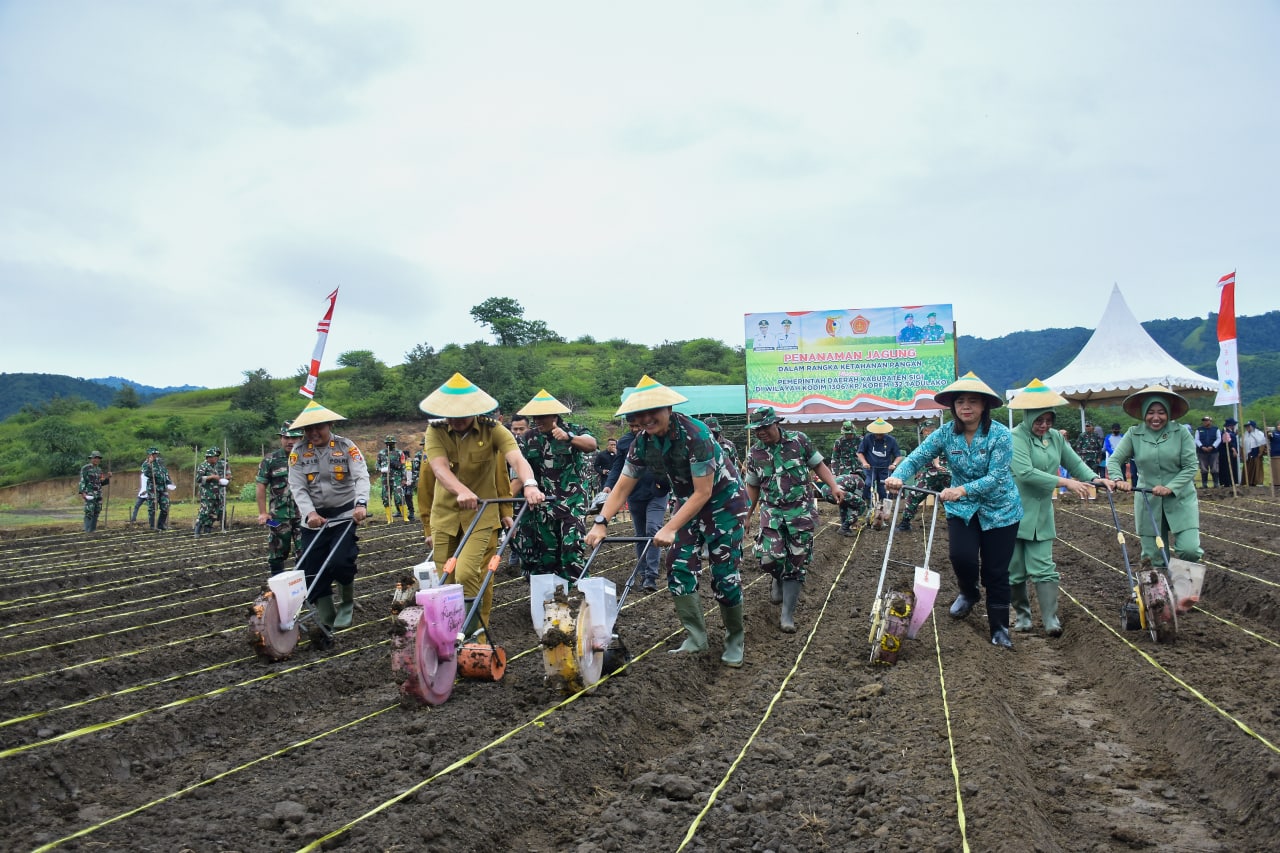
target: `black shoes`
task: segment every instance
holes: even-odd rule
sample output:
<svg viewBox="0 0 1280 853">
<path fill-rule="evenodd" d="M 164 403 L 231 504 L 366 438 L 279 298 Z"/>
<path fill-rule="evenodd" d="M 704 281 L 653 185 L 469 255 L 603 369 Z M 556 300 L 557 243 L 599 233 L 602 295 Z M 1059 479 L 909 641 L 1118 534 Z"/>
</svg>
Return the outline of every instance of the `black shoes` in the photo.
<svg viewBox="0 0 1280 853">
<path fill-rule="evenodd" d="M 898 524 L 896 529 L 901 532 L 911 532 L 912 528 L 909 520 L 902 522 Z"/>
<path fill-rule="evenodd" d="M 999 627 L 992 635 L 991 641 L 994 646 L 1010 650 L 1014 647 L 1008 629 L 1004 627 Z"/>
<path fill-rule="evenodd" d="M 958 595 L 951 607 L 949 613 L 954 618 L 961 619 L 967 617 L 972 611 L 978 600 L 977 596 L 971 598 L 962 593 Z"/>
</svg>

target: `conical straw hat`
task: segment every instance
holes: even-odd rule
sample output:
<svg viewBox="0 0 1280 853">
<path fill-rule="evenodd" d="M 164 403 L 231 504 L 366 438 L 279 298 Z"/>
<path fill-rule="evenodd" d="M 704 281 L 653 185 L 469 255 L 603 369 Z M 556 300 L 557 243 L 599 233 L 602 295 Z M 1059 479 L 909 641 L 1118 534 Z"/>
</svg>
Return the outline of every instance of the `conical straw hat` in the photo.
<svg viewBox="0 0 1280 853">
<path fill-rule="evenodd" d="M 1014 397 L 1012 401 L 1008 404 L 1008 408 L 1014 410 L 1034 410 L 1051 408 L 1067 404 L 1069 401 L 1064 397 L 1036 378 Z"/>
<path fill-rule="evenodd" d="M 886 434 L 893 431 L 893 426 L 882 418 L 878 418 L 867 426 L 867 431 L 876 434 Z"/>
<path fill-rule="evenodd" d="M 568 414 L 572 411 L 549 393 L 546 389 L 542 389 L 521 409 L 516 414 L 528 416 Z"/>
<path fill-rule="evenodd" d="M 970 371 L 946 387 L 935 395 L 935 401 L 944 406 L 949 406 L 954 398 L 961 393 L 972 393 L 981 395 L 989 399 L 993 408 L 1001 406 L 1004 400 L 971 371 Z"/>
<path fill-rule="evenodd" d="M 645 374 L 641 379 L 632 393 L 624 399 L 614 416 L 619 416 L 647 410 L 670 406 L 689 401 L 685 397 L 653 379 Z"/>
<path fill-rule="evenodd" d="M 1153 396 L 1164 397 L 1170 410 L 1169 415 L 1170 420 L 1176 420 L 1186 414 L 1189 409 L 1189 404 L 1187 400 L 1169 388 L 1159 385 L 1151 385 L 1126 397 L 1123 403 L 1123 408 L 1126 413 L 1137 419 L 1142 419 L 1145 413 L 1146 401 Z"/>
<path fill-rule="evenodd" d="M 312 400 L 308 403 L 299 416 L 292 421 L 290 429 L 299 430 L 307 426 L 344 420 L 346 418 Z"/>
<path fill-rule="evenodd" d="M 461 373 L 455 373 L 452 377 L 420 402 L 419 408 L 428 415 L 449 418 L 462 418 L 483 415 L 497 408 L 498 404 L 496 400 L 468 380 Z"/>
</svg>

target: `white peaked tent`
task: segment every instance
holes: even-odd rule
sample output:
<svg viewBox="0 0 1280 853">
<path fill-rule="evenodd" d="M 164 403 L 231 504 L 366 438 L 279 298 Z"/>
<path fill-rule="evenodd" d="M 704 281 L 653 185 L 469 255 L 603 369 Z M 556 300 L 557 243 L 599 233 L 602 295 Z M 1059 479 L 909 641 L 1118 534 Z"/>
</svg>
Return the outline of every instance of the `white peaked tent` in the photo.
<svg viewBox="0 0 1280 853">
<path fill-rule="evenodd" d="M 1116 284 L 1113 288 L 1107 307 L 1092 336 L 1077 356 L 1059 372 L 1042 380 L 1048 386 L 1080 406 L 1082 419 L 1087 404 L 1117 403 L 1131 393 L 1153 384 L 1159 384 L 1181 392 L 1216 392 L 1221 384 L 1216 380 L 1196 373 L 1185 367 L 1161 348 L 1134 317 Z M 1023 389 L 1006 390 L 1006 399 L 1011 399 Z"/>
</svg>

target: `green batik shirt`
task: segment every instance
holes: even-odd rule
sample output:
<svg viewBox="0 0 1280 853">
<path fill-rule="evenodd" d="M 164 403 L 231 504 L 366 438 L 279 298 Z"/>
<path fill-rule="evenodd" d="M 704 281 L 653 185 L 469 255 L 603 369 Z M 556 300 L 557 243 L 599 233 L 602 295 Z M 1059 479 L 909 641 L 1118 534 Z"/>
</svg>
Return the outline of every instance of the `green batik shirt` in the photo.
<svg viewBox="0 0 1280 853">
<path fill-rule="evenodd" d="M 812 480 L 811 471 L 823 463 L 823 457 L 804 432 L 790 431 L 780 429 L 780 439 L 772 446 L 756 440 L 747 456 L 745 480 L 747 485 L 760 488 L 761 527 L 772 529 L 813 530 L 816 522 L 815 509 L 809 486 Z"/>
<path fill-rule="evenodd" d="M 289 487 L 288 477 L 289 471 L 289 452 L 281 447 L 261 461 L 254 481 L 265 485 L 268 496 L 268 506 L 270 517 L 281 521 L 300 518 L 300 514 Z"/>
<path fill-rule="evenodd" d="M 560 441 L 534 428 L 525 433 L 521 449 L 524 456 L 529 463 L 538 482 L 538 487 L 548 499 L 563 505 L 573 515 L 578 516 L 584 513 L 589 499 L 588 490 L 590 464 L 586 453 L 572 447 L 570 441 Z M 571 435 L 590 435 L 590 431 L 580 425 L 559 421 L 558 425 Z"/>
<path fill-rule="evenodd" d="M 712 479 L 712 493 L 707 505 L 713 510 L 723 509 L 744 489 L 725 453 L 704 424 L 686 415 L 672 411 L 667 436 L 654 436 L 643 432 L 638 434 L 629 451 L 622 473 L 637 480 L 641 472 L 646 469 L 656 477 L 664 477 L 669 481 L 672 491 L 682 503 L 694 493 L 693 478 L 710 475 Z"/>
</svg>

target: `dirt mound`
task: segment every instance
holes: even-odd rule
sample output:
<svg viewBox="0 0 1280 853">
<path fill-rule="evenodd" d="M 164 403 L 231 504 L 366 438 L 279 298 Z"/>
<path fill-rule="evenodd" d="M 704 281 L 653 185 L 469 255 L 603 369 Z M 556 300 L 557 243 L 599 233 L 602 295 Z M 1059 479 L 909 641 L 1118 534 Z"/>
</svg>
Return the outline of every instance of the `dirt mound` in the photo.
<svg viewBox="0 0 1280 853">
<path fill-rule="evenodd" d="M 982 606 L 963 622 L 945 616 L 954 591 L 942 528 L 931 551 L 944 583 L 936 612 L 894 667 L 868 666 L 867 618 L 889 531 L 839 538 L 830 522 L 821 529 L 793 635 L 780 633 L 765 581 L 746 559 L 747 663 L 738 671 L 720 666 L 721 621 L 704 583 L 712 650 L 694 658 L 667 654 L 681 636 L 667 593 L 631 595 L 617 625 L 635 660 L 589 693 L 566 697 L 546 688 L 523 580 L 500 572 L 492 628 L 511 658 L 503 682 L 460 682 L 447 704 L 434 708 L 401 705 L 391 673 L 388 612 L 394 580 L 425 555 L 418 525 L 375 523 L 362 528 L 357 623 L 325 654 L 303 642 L 292 660 L 268 664 L 250 653 L 246 610 L 265 581 L 265 534 L 250 528 L 204 538 L 130 530 L 7 538 L 0 553 L 0 673 L 1 847 L 124 850 L 296 850 L 311 845 L 362 850 L 675 850 L 958 850 L 1264 849 L 1280 828 L 1274 782 L 1280 774 L 1280 623 L 1276 502 L 1252 496 L 1203 504 L 1208 573 L 1201 608 L 1182 619 L 1177 643 L 1157 645 L 1145 632 L 1120 632 L 1118 610 L 1126 594 L 1123 567 L 1106 503 L 1063 501 L 1058 508 L 1065 636 L 1016 635 L 1013 653 L 989 645 Z M 895 535 L 889 584 L 906 585 L 926 546 L 918 519 L 915 532 Z M 596 565 L 620 583 L 633 563 L 627 545 L 603 552 Z"/>
</svg>

